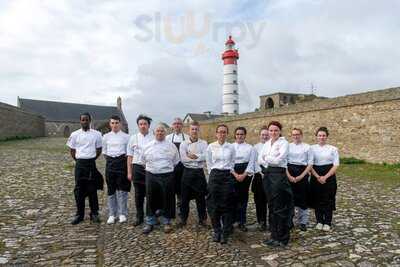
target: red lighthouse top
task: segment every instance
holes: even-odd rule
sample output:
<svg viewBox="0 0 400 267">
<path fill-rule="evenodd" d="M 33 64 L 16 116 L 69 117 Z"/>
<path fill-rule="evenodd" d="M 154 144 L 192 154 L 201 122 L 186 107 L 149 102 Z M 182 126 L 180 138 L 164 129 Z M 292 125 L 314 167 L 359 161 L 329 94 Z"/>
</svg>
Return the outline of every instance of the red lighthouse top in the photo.
<svg viewBox="0 0 400 267">
<path fill-rule="evenodd" d="M 229 36 L 229 39 L 226 41 L 225 46 L 225 50 L 223 54 L 222 53 L 222 58 L 224 62 L 224 65 L 233 64 L 237 64 L 237 59 L 239 58 L 239 54 L 237 49 L 234 48 L 235 44 L 235 43 L 232 38 L 232 36 Z"/>
</svg>

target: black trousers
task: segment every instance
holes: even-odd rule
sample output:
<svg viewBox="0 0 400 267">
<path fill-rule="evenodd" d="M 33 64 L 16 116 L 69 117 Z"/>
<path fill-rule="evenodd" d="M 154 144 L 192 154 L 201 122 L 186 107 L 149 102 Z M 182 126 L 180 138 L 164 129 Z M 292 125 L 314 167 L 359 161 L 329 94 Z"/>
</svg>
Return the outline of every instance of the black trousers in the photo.
<svg viewBox="0 0 400 267">
<path fill-rule="evenodd" d="M 161 215 L 168 219 L 175 218 L 175 181 L 173 172 L 169 173 L 157 174 L 146 172 L 146 200 L 147 198 L 146 212 L 147 216 L 151 216 L 152 217 L 156 215 L 156 211 L 159 210 L 161 211 Z"/>
<path fill-rule="evenodd" d="M 208 194 L 206 199 L 208 212 L 210 217 L 213 228 L 215 233 L 221 233 L 226 236 L 228 236 L 232 228 L 233 219 L 233 215 L 235 208 L 236 201 L 235 190 L 234 184 L 235 182 L 229 170 L 221 170 L 213 169 L 210 174 L 208 186 Z"/>
<path fill-rule="evenodd" d="M 320 184 L 315 176 L 311 176 L 310 182 L 311 202 L 310 200 L 311 205 L 315 210 L 315 215 L 317 223 L 332 225 L 333 212 L 336 208 L 336 198 L 337 186 L 336 175 L 332 175 L 327 179 L 325 184 Z M 332 163 L 328 165 L 314 165 L 313 168 L 319 175 L 326 175 L 333 166 Z"/>
<path fill-rule="evenodd" d="M 285 168 L 275 167 L 268 167 L 264 173 L 264 178 L 263 182 L 268 202 L 269 211 L 271 212 L 271 223 L 270 228 L 271 234 L 271 238 L 286 244 L 289 242 L 290 236 L 290 226 L 292 217 L 293 203 L 293 196 L 291 187 L 287 177 Z"/>
<path fill-rule="evenodd" d="M 143 166 L 138 164 L 133 164 L 133 176 L 134 178 L 133 182 L 135 197 L 136 218 L 140 220 L 143 220 L 144 216 L 144 202 L 146 195 L 145 175 L 146 176 L 145 170 Z"/>
<path fill-rule="evenodd" d="M 263 179 L 261 174 L 257 172 L 254 176 L 251 187 L 251 189 L 253 193 L 256 210 L 257 223 L 261 224 L 266 224 L 267 222 L 267 200 L 263 185 Z M 269 216 L 268 224 L 270 225 L 271 220 L 271 216 Z"/>
<path fill-rule="evenodd" d="M 181 199 L 180 216 L 183 221 L 186 221 L 188 217 L 190 208 L 189 205 L 191 199 L 195 199 L 197 210 L 199 221 L 206 220 L 207 216 L 206 209 L 206 202 L 205 198 L 207 193 L 207 184 L 203 169 L 193 169 L 185 167 L 183 173 L 182 177 L 181 190 Z"/>
<path fill-rule="evenodd" d="M 75 169 L 75 181 L 74 194 L 76 203 L 77 211 L 76 215 L 84 219 L 85 209 L 85 200 L 87 196 L 89 198 L 90 214 L 91 216 L 98 215 L 99 206 L 98 202 L 97 191 L 97 186 L 96 181 L 94 178 L 94 174 L 93 165 L 95 169 L 95 159 L 77 159 Z"/>
<path fill-rule="evenodd" d="M 233 175 L 232 176 L 232 177 L 235 181 L 236 204 L 236 207 L 233 216 L 234 216 L 234 220 L 240 224 L 244 225 L 246 223 L 247 217 L 247 210 L 249 194 L 249 190 L 252 178 L 248 175 L 244 180 L 240 182 L 236 181 Z M 248 162 L 244 163 L 235 164 L 234 168 L 235 172 L 239 174 L 243 174 L 248 166 Z"/>
<path fill-rule="evenodd" d="M 178 210 L 180 209 L 181 201 L 181 186 L 182 178 L 184 167 L 182 163 L 180 162 L 175 166 L 174 171 L 175 187 L 175 191 L 177 198 L 177 206 Z"/>
</svg>

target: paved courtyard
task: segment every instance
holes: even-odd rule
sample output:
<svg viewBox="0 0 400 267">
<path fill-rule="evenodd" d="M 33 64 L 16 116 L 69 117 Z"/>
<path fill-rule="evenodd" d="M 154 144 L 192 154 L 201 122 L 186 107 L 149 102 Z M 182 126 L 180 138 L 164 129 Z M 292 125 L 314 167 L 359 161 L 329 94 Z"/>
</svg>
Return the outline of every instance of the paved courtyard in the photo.
<svg viewBox="0 0 400 267">
<path fill-rule="evenodd" d="M 72 191 L 74 182 L 72 161 L 65 146 L 65 139 L 49 138 L 0 143 L 0 265 L 42 265 L 131 266 L 214 266 L 218 265 L 253 266 L 400 266 L 400 181 L 389 185 L 383 183 L 339 176 L 338 197 L 338 209 L 334 216 L 334 229 L 331 233 L 320 232 L 310 228 L 306 233 L 293 229 L 290 245 L 285 249 L 272 249 L 261 245 L 267 234 L 256 231 L 254 204 L 249 205 L 249 232 L 245 233 L 236 230 L 228 245 L 222 245 L 211 242 L 209 229 L 197 228 L 192 215 L 187 228 L 177 229 L 172 233 L 166 234 L 157 229 L 148 236 L 141 235 L 141 227 L 133 227 L 134 210 L 133 194 L 130 195 L 128 224 L 105 225 L 107 213 L 105 193 L 99 192 L 102 220 L 101 225 L 91 224 L 87 218 L 84 223 L 74 226 L 68 224 L 75 211 Z M 104 173 L 104 163 L 102 159 L 97 165 Z M 309 226 L 314 226 L 313 215 Z"/>
</svg>

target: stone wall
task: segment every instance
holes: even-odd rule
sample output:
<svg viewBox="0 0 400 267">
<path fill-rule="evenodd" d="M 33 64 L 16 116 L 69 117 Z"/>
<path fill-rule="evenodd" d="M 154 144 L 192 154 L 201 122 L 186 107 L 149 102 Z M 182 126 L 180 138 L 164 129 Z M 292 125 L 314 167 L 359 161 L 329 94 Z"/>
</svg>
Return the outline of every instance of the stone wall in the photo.
<svg viewBox="0 0 400 267">
<path fill-rule="evenodd" d="M 301 128 L 304 133 L 305 142 L 315 143 L 314 133 L 319 126 L 327 126 L 330 132 L 329 143 L 338 147 L 341 157 L 354 157 L 372 162 L 382 162 L 395 163 L 400 162 L 400 88 L 393 88 L 382 90 L 328 99 L 321 99 L 283 107 L 267 111 L 247 113 L 236 116 L 219 118 L 214 120 L 202 121 L 201 137 L 210 142 L 215 139 L 215 127 L 220 123 L 226 123 L 230 130 L 229 135 L 232 141 L 234 127 L 245 126 L 248 131 L 247 141 L 255 144 L 258 140 L 258 132 L 261 127 L 272 120 L 278 120 L 284 125 L 283 133 L 286 138 L 293 127 Z"/>
<path fill-rule="evenodd" d="M 20 109 L 14 106 L 3 103 L 0 103 L 0 119 L 1 123 L 0 130 L 0 140 L 17 137 L 40 137 L 45 135 L 45 126 L 44 118 L 39 115 L 27 112 Z"/>
</svg>

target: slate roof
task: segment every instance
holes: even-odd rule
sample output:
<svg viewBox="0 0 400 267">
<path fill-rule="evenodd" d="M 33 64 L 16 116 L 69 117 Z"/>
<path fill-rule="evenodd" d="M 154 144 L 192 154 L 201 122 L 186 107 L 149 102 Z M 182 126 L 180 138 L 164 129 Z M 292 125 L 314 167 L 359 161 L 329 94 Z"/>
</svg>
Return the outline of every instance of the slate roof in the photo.
<svg viewBox="0 0 400 267">
<path fill-rule="evenodd" d="M 61 122 L 61 121 L 66 122 L 79 122 L 79 118 L 81 113 L 88 112 L 91 114 L 93 120 L 108 120 L 110 116 L 115 115 L 120 115 L 122 120 L 125 120 L 123 113 L 115 106 L 104 106 L 81 104 L 61 102 L 28 99 L 18 98 L 18 106 L 22 109 L 31 112 L 36 113 L 44 117 L 46 121 Z"/>
<path fill-rule="evenodd" d="M 207 120 L 216 118 L 221 117 L 223 117 L 223 115 L 211 114 L 210 115 L 204 114 L 192 113 L 188 113 L 185 117 L 185 118 L 189 116 L 190 116 L 192 120 L 197 121 Z"/>
</svg>

